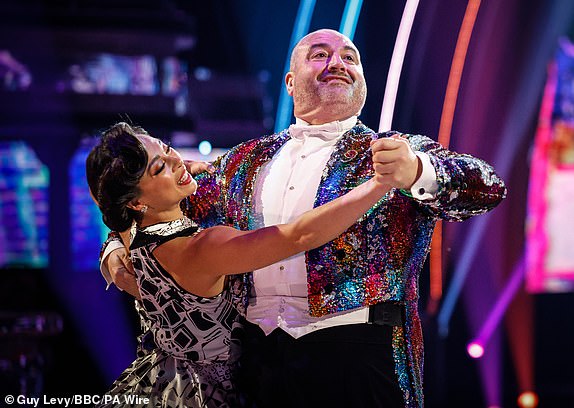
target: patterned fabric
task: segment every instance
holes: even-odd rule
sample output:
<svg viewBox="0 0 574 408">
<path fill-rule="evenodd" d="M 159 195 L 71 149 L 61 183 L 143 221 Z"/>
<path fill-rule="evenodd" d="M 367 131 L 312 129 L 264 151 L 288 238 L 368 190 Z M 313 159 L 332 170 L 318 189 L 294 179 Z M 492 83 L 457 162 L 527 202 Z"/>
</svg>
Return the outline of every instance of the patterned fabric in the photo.
<svg viewBox="0 0 574 408">
<path fill-rule="evenodd" d="M 166 223 L 156 224 L 137 231 L 130 248 L 130 254 L 136 274 L 142 300 L 138 310 L 143 326 L 152 334 L 155 347 L 151 351 L 141 340 L 137 358 L 114 383 L 108 395 L 121 397 L 104 406 L 127 406 L 126 398 L 131 395 L 150 398 L 150 403 L 142 403 L 141 406 L 164 407 L 210 407 L 238 407 L 239 403 L 234 377 L 240 349 L 241 326 L 239 313 L 231 304 L 228 290 L 213 298 L 204 298 L 190 293 L 180 287 L 154 257 L 153 252 L 158 246 L 176 237 L 189 236 L 198 232 L 198 227 L 186 218 Z"/>
<path fill-rule="evenodd" d="M 436 199 L 424 202 L 413 199 L 407 192 L 393 189 L 358 222 L 335 240 L 306 253 L 309 294 L 309 308 L 312 316 L 320 316 L 386 301 L 405 304 L 406 325 L 394 329 L 393 346 L 397 374 L 407 407 L 422 407 L 423 338 L 418 309 L 418 285 L 419 275 L 429 251 L 432 232 L 437 220 L 460 221 L 491 210 L 506 196 L 505 184 L 487 163 L 474 157 L 449 151 L 427 136 L 404 134 L 413 149 L 427 153 L 436 171 L 438 186 Z M 232 149 L 216 163 L 217 173 L 198 178 L 198 193 L 184 204 L 189 217 L 206 226 L 222 223 L 241 229 L 251 229 L 253 224 L 251 204 L 256 178 L 262 165 L 268 162 L 290 136 L 285 129 L 280 133 L 248 141 Z M 373 138 L 390 136 L 398 132 L 377 134 L 360 122 L 340 139 L 323 172 L 315 203 L 318 206 L 344 194 L 373 175 L 371 150 L 369 142 Z M 247 305 L 252 286 L 252 273 L 234 279 L 235 289 L 234 301 L 243 310 Z"/>
</svg>

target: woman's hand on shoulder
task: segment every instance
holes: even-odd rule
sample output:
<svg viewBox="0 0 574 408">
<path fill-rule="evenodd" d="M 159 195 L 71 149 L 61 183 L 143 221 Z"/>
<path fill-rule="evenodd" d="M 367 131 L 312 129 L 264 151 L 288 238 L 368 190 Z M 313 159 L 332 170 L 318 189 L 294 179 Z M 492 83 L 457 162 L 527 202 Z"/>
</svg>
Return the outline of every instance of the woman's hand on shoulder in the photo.
<svg viewBox="0 0 574 408">
<path fill-rule="evenodd" d="M 215 167 L 211 163 L 203 161 L 184 160 L 185 167 L 192 176 L 195 176 L 205 172 L 212 174 L 215 172 Z"/>
</svg>

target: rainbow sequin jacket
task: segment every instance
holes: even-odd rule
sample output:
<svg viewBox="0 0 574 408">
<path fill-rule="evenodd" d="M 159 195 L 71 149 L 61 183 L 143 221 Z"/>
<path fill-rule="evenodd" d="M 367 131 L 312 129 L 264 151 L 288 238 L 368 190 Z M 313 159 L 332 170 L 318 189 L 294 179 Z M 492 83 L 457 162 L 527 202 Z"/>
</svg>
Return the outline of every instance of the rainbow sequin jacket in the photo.
<svg viewBox="0 0 574 408">
<path fill-rule="evenodd" d="M 404 134 L 414 150 L 427 153 L 436 171 L 438 191 L 435 199 L 423 202 L 412 198 L 406 191 L 391 190 L 360 220 L 334 241 L 306 253 L 309 309 L 312 316 L 320 316 L 385 301 L 398 302 L 405 305 L 405 325 L 395 329 L 393 342 L 400 383 L 408 406 L 422 406 L 422 334 L 417 306 L 419 274 L 429 251 L 432 232 L 437 220 L 460 221 L 493 209 L 506 196 L 506 186 L 490 165 L 474 157 L 449 151 L 427 136 Z M 230 150 L 215 163 L 217 170 L 215 174 L 198 177 L 199 191 L 185 203 L 186 213 L 204 227 L 225 224 L 244 230 L 253 228 L 252 200 L 255 182 L 259 171 L 289 138 L 288 130 L 245 142 Z M 360 122 L 339 140 L 323 172 L 315 201 L 315 206 L 328 202 L 370 178 L 373 174 L 371 154 L 369 147 L 372 137 L 387 137 L 398 132 L 387 132 L 378 135 Z M 236 297 L 236 304 L 244 313 L 252 285 L 250 273 L 230 278 L 229 282 Z"/>
<path fill-rule="evenodd" d="M 433 228 L 437 220 L 460 221 L 491 210 L 506 196 L 505 185 L 490 165 L 472 156 L 450 152 L 426 136 L 404 134 L 414 150 L 427 153 L 436 171 L 438 186 L 436 199 L 424 202 L 411 198 L 408 193 L 394 189 L 385 196 L 358 222 L 335 240 L 306 254 L 308 277 L 310 315 L 319 316 L 386 301 L 409 302 L 418 300 L 418 276 L 428 252 Z M 203 227 L 224 224 L 245 230 L 253 228 L 252 199 L 256 177 L 262 165 L 266 164 L 290 137 L 286 131 L 245 142 L 233 148 L 215 163 L 217 170 L 215 174 L 198 177 L 199 191 L 186 202 L 186 213 Z M 328 202 L 372 177 L 373 173 L 369 143 L 375 132 L 358 122 L 338 143 L 324 170 L 315 201 L 315 207 Z M 378 135 L 385 138 L 397 132 L 386 132 Z"/>
</svg>

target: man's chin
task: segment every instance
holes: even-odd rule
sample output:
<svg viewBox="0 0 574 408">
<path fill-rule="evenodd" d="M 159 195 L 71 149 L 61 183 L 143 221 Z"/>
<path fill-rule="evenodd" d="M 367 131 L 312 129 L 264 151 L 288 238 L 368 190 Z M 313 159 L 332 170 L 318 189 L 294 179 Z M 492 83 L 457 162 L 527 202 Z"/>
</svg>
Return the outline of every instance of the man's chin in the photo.
<svg viewBox="0 0 574 408">
<path fill-rule="evenodd" d="M 333 89 L 328 92 L 323 93 L 321 97 L 321 103 L 327 105 L 349 105 L 353 103 L 353 95 L 348 92 L 348 90 L 340 89 Z"/>
</svg>

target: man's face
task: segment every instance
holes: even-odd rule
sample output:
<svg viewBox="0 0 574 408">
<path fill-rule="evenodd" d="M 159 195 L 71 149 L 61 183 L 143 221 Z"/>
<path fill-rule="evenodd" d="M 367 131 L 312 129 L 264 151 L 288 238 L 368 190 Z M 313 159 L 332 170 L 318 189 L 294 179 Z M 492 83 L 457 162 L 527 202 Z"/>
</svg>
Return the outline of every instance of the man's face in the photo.
<svg viewBox="0 0 574 408">
<path fill-rule="evenodd" d="M 366 85 L 359 53 L 354 45 L 348 38 L 333 30 L 319 30 L 308 35 L 300 41 L 294 50 L 291 62 L 291 70 L 286 76 L 286 83 L 288 92 L 293 98 L 295 116 L 300 118 L 312 124 L 319 124 L 337 120 L 343 120 L 358 114 L 364 105 L 366 97 Z"/>
</svg>

